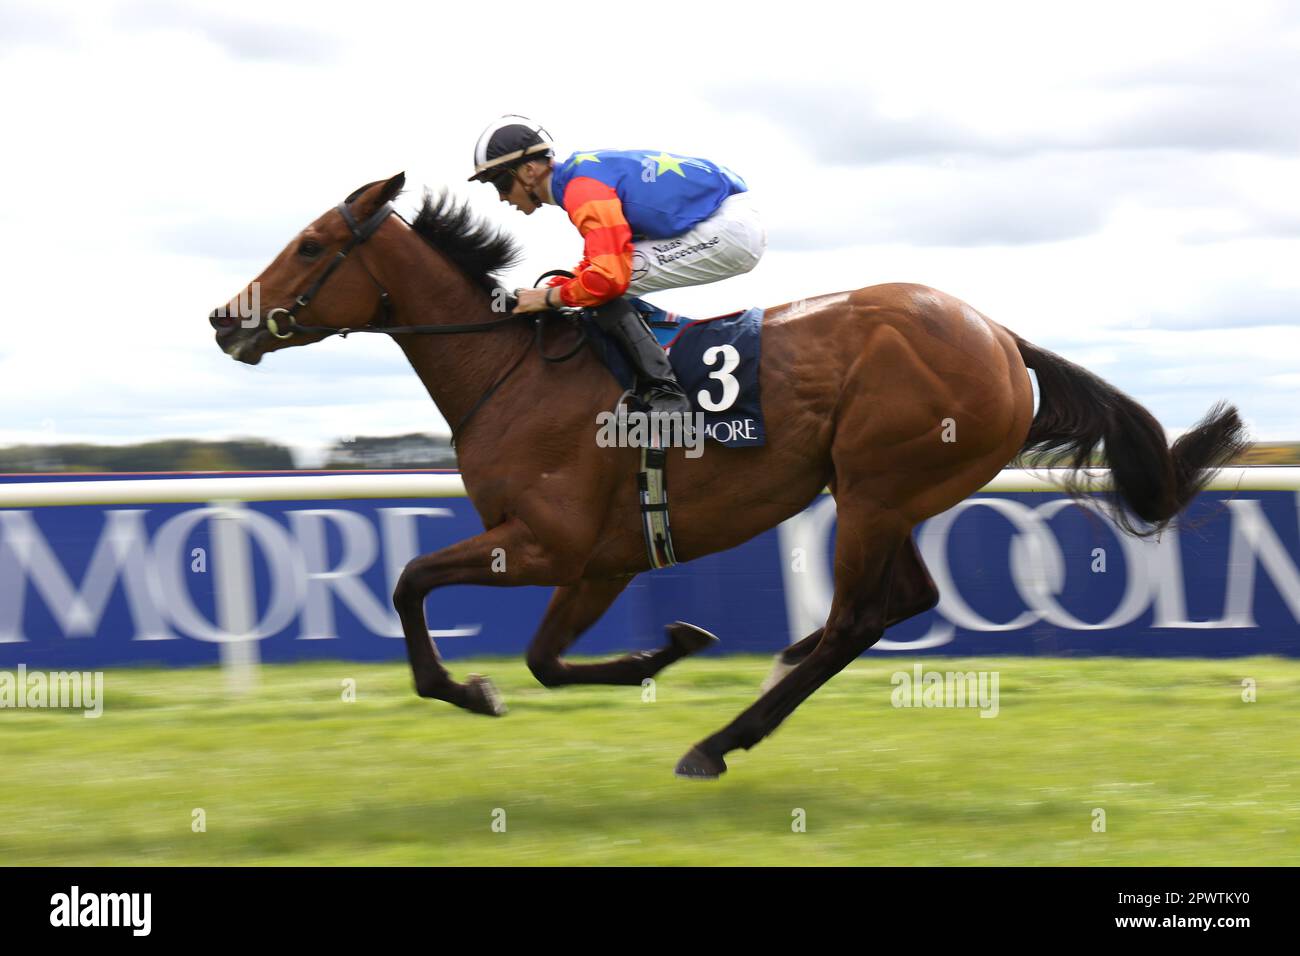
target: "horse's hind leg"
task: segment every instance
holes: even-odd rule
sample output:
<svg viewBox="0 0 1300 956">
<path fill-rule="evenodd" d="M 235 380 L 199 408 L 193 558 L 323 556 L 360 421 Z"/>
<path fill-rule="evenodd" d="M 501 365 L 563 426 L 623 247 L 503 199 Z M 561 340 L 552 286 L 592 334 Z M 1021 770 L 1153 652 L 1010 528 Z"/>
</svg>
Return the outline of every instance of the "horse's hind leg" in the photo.
<svg viewBox="0 0 1300 956">
<path fill-rule="evenodd" d="M 813 652 L 823 636 L 824 627 L 819 627 L 809 635 L 795 643 L 788 646 L 775 656 L 772 669 L 768 676 L 760 686 L 760 694 L 765 693 L 773 687 Z"/>
<path fill-rule="evenodd" d="M 682 622 L 667 625 L 669 643 L 661 649 L 623 655 L 608 661 L 589 663 L 571 663 L 561 660 L 561 656 L 608 608 L 631 580 L 630 576 L 600 580 L 584 580 L 574 585 L 557 588 L 527 653 L 527 664 L 538 681 L 548 687 L 576 684 L 638 685 L 675 661 L 715 643 L 717 639 L 703 630 Z"/>
<path fill-rule="evenodd" d="M 829 617 L 820 640 L 802 662 L 725 728 L 697 745 L 677 764 L 678 775 L 712 778 L 726 771 L 725 754 L 737 748 L 749 749 L 763 739 L 816 690 L 880 638 L 889 619 L 892 592 L 896 587 L 901 594 L 917 586 L 913 576 L 925 569 L 912 561 L 914 554 L 906 518 L 893 510 L 841 502 L 835 557 L 835 592 Z"/>
<path fill-rule="evenodd" d="M 922 561 L 914 540 L 910 537 L 898 557 L 885 625 L 886 630 L 914 616 L 932 609 L 939 601 L 939 592 Z M 824 632 L 824 626 L 775 655 L 772 671 L 761 686 L 760 693 L 766 693 L 814 651 Z"/>
</svg>

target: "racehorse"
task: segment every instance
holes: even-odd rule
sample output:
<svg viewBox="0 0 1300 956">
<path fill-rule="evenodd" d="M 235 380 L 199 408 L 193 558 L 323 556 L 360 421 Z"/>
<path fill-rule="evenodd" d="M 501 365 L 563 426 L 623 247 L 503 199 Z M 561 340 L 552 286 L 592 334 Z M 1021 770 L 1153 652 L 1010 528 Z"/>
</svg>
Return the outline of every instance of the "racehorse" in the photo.
<svg viewBox="0 0 1300 956">
<path fill-rule="evenodd" d="M 1067 490 L 1078 498 L 1090 490 L 1082 470 L 1104 449 L 1118 521 L 1130 534 L 1154 534 L 1178 515 L 1218 468 L 1243 449 L 1245 432 L 1234 407 L 1219 404 L 1170 447 L 1159 423 L 1137 402 L 1086 370 L 1016 335 L 956 298 L 923 285 L 894 283 L 825 295 L 765 310 L 760 378 L 768 436 L 765 447 L 718 450 L 691 459 L 675 448 L 668 457 L 675 554 L 682 561 L 731 548 L 798 513 L 828 487 L 838 510 L 832 606 L 824 626 L 783 651 L 768 690 L 729 724 L 692 747 L 676 766 L 678 775 L 713 778 L 726 771 L 725 754 L 755 746 L 825 682 L 878 641 L 887 628 L 934 607 L 940 597 L 913 540 L 912 529 L 976 492 L 1014 459 L 1030 451 L 1070 463 Z M 636 486 L 638 449 L 600 447 L 595 440 L 597 415 L 614 407 L 623 390 L 590 348 L 580 348 L 566 364 L 544 360 L 538 318 L 504 312 L 495 275 L 518 260 L 513 240 L 473 217 L 463 203 L 428 195 L 411 223 L 392 211 L 405 175 L 365 185 L 301 231 L 256 279 L 266 309 L 251 322 L 233 319 L 251 288 L 209 317 L 221 349 L 239 362 L 257 364 L 265 354 L 352 331 L 391 333 L 453 431 L 464 485 L 485 532 L 407 563 L 393 594 L 418 695 L 491 716 L 504 712 L 498 693 L 485 676 L 456 682 L 443 665 L 427 628 L 424 602 L 434 588 L 464 584 L 503 587 L 546 585 L 556 588 L 525 657 L 532 673 L 545 687 L 584 683 L 635 685 L 716 638 L 682 621 L 669 625 L 665 647 L 594 663 L 569 663 L 561 657 L 648 564 Z M 1036 414 L 1028 369 L 1035 370 L 1040 392 Z"/>
</svg>

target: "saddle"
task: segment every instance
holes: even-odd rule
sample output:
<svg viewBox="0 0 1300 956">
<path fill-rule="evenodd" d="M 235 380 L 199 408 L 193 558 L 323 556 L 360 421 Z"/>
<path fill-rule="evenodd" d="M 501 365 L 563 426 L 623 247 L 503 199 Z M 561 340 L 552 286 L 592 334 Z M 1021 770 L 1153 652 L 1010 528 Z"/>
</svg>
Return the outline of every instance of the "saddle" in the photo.
<svg viewBox="0 0 1300 956">
<path fill-rule="evenodd" d="M 727 447 L 758 446 L 766 443 L 759 389 L 759 364 L 762 309 L 752 309 L 696 320 L 655 307 L 641 298 L 632 298 L 632 304 L 666 352 L 675 373 L 702 426 L 685 452 L 686 457 L 700 457 L 708 440 Z M 661 433 L 651 428 L 640 446 L 638 485 L 643 530 L 650 567 L 656 569 L 676 565 L 669 518 L 666 467 L 667 455 Z M 634 394 L 635 374 L 619 348 L 594 322 L 587 327 L 593 348 L 625 390 L 610 418 L 612 424 L 623 420 L 624 408 L 645 410 Z"/>
<path fill-rule="evenodd" d="M 629 300 L 664 350 L 701 426 L 692 433 L 685 456 L 698 458 L 709 440 L 725 447 L 755 447 L 766 443 L 759 387 L 760 350 L 763 309 L 753 308 L 697 320 L 661 309 L 643 299 L 634 296 Z M 597 441 L 610 446 L 632 446 L 640 449 L 637 483 L 642 526 L 650 568 L 668 568 L 677 563 L 670 528 L 666 470 L 667 448 L 660 430 L 651 427 L 638 436 L 627 425 L 639 411 L 643 423 L 648 406 L 637 396 L 635 371 L 613 338 L 588 316 L 584 316 L 581 327 L 585 340 L 624 389 L 614 409 L 603 414 L 605 435 L 598 433 Z M 568 275 L 561 269 L 540 276 L 537 286 L 553 276 Z"/>
</svg>

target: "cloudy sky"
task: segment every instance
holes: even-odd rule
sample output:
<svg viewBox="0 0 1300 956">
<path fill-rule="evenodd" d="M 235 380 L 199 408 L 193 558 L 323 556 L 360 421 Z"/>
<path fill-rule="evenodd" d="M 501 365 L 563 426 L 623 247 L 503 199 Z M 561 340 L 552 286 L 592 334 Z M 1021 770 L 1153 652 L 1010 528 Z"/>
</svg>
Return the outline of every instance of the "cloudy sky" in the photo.
<svg viewBox="0 0 1300 956">
<path fill-rule="evenodd" d="M 411 189 L 397 204 L 409 214 L 423 185 L 449 186 L 528 247 L 513 285 L 580 258 L 580 239 L 555 207 L 528 218 L 498 203 L 491 187 L 464 183 L 479 130 L 501 113 L 524 113 L 545 124 L 563 149 L 650 148 L 711 157 L 743 175 L 766 216 L 770 251 L 751 275 L 652 297 L 663 306 L 699 316 L 889 281 L 919 281 L 955 294 L 1024 336 L 1089 367 L 1145 402 L 1172 433 L 1188 426 L 1218 397 L 1236 401 L 1259 439 L 1300 439 L 1300 4 L 1268 2 L 935 3 L 661 4 L 168 2 L 78 3 L 0 1 L 0 164 L 7 188 L 1 206 L 0 443 L 85 440 L 117 443 L 163 437 L 259 436 L 291 444 L 309 462 L 336 436 L 447 430 L 396 346 L 380 337 L 339 340 L 273 355 L 255 369 L 236 364 L 216 349 L 205 315 L 252 279 L 300 228 L 359 185 L 405 169 Z"/>
</svg>

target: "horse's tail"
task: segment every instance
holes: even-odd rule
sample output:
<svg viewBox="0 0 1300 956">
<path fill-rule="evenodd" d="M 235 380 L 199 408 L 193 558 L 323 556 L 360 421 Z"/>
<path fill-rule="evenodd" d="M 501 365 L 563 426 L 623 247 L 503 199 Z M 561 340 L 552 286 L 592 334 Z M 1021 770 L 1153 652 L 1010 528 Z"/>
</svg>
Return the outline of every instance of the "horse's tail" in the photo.
<svg viewBox="0 0 1300 956">
<path fill-rule="evenodd" d="M 1091 463 L 1099 445 L 1111 472 L 1112 486 L 1121 506 L 1115 509 L 1117 522 L 1128 532 L 1145 537 L 1157 533 L 1182 511 L 1219 468 L 1231 461 L 1249 444 L 1246 432 L 1235 407 L 1221 402 L 1169 448 L 1162 427 L 1144 407 L 1118 389 L 1087 370 L 1016 336 L 1015 340 L 1026 366 L 1036 372 L 1039 388 L 1039 406 L 1019 458 L 1033 451 L 1055 463 L 1064 462 L 1071 470 L 1064 482 L 1067 493 L 1077 498 L 1086 494 L 1088 482 L 1079 472 Z"/>
</svg>

